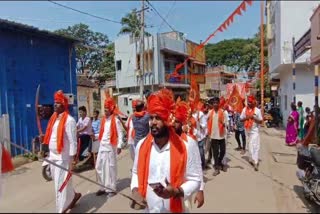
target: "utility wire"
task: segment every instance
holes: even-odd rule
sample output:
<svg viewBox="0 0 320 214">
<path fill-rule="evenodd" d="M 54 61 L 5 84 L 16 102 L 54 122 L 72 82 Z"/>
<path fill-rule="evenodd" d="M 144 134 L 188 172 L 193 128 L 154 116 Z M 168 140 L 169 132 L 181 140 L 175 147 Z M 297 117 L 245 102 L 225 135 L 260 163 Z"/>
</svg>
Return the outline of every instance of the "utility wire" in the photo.
<svg viewBox="0 0 320 214">
<path fill-rule="evenodd" d="M 177 31 L 165 20 L 167 19 L 164 19 L 160 13 L 159 14 L 158 10 L 147 0 L 146 1 L 150 6 L 152 9 L 151 10 L 155 12 L 169 27 L 174 31 Z"/>
<path fill-rule="evenodd" d="M 176 0 L 174 0 L 173 3 L 168 11 L 168 12 L 165 17 L 166 20 L 174 7 L 176 3 Z M 158 33 L 159 32 L 164 22 L 165 21 L 162 21 L 158 29 Z"/>
<path fill-rule="evenodd" d="M 72 8 L 68 6 L 62 4 L 49 0 L 48 1 L 50 2 L 57 5 L 70 10 L 78 12 L 82 14 L 83 14 L 96 18 L 107 21 L 119 24 L 121 24 L 121 22 L 117 21 L 102 17 L 91 14 L 87 12 L 81 11 L 77 9 Z"/>
</svg>

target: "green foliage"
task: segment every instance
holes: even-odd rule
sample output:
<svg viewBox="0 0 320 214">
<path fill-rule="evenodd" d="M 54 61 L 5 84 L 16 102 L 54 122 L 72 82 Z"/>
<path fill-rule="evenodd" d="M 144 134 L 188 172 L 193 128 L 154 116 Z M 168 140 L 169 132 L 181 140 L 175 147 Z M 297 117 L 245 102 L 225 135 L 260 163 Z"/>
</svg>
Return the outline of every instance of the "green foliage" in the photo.
<svg viewBox="0 0 320 214">
<path fill-rule="evenodd" d="M 80 23 L 81 24 L 76 24 L 65 29 L 61 29 L 54 31 L 57 33 L 63 35 L 71 36 L 81 40 L 83 45 L 78 45 L 76 48 L 77 69 L 78 73 L 83 74 L 85 69 L 88 68 L 90 72 L 90 76 L 94 75 L 99 77 L 98 80 L 99 83 L 103 84 L 102 80 L 105 80 L 111 71 L 114 72 L 114 62 L 113 57 L 115 52 L 106 54 L 105 48 L 112 50 L 108 37 L 104 34 L 90 30 L 88 25 Z M 84 45 L 89 46 L 96 49 L 89 49 L 82 46 Z M 104 66 L 111 66 L 107 68 Z"/>
</svg>

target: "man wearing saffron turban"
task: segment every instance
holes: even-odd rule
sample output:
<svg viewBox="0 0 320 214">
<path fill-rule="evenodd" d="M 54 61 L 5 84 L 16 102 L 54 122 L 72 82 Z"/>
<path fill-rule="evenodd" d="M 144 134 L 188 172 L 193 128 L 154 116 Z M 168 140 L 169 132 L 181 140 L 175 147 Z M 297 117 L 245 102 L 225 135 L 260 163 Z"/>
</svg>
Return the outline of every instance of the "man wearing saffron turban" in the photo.
<svg viewBox="0 0 320 214">
<path fill-rule="evenodd" d="M 59 165 L 72 171 L 72 163 L 75 158 L 77 152 L 76 123 L 73 117 L 69 115 L 68 110 L 68 101 L 61 89 L 54 94 L 54 113 L 51 117 L 48 124 L 44 138 L 44 144 L 49 145 L 50 154 L 49 155 L 49 160 L 54 162 Z M 70 180 L 65 179 L 70 175 L 65 171 L 51 164 L 51 171 L 55 187 L 56 199 L 56 212 L 60 213 L 64 213 L 73 208 L 78 200 L 80 199 L 82 193 L 76 193 L 72 185 L 72 178 L 68 179 Z M 61 192 L 61 187 L 64 183 L 64 181 L 67 181 L 66 185 Z"/>
<path fill-rule="evenodd" d="M 98 182 L 103 185 L 109 189 L 99 189 L 96 193 L 97 197 L 106 194 L 110 197 L 114 196 L 116 190 L 117 174 L 117 156 L 121 153 L 123 134 L 122 128 L 122 124 L 118 116 L 121 113 L 117 110 L 115 102 L 111 96 L 107 96 L 104 105 L 105 115 L 102 119 L 100 128 L 99 137 L 100 145 L 96 165 L 96 169 L 98 177 Z"/>
<path fill-rule="evenodd" d="M 260 142 L 260 138 L 259 131 L 260 125 L 263 121 L 260 109 L 259 110 L 256 106 L 256 101 L 255 97 L 251 95 L 247 98 L 248 104 L 243 110 L 241 114 L 240 119 L 244 124 L 245 130 L 248 137 L 249 144 L 250 162 L 254 167 L 255 171 L 258 171 L 259 158 Z"/>
<path fill-rule="evenodd" d="M 198 172 L 201 167 L 199 154 L 195 153 L 197 147 L 192 143 L 189 144 L 184 141 L 176 134 L 174 128 L 169 125 L 174 108 L 174 101 L 172 92 L 166 89 L 162 89 L 155 94 L 150 95 L 148 99 L 147 110 L 150 115 L 150 133 L 137 144 L 135 158 L 132 172 L 131 189 L 134 197 L 139 199 L 147 204 L 146 211 L 151 213 L 158 212 L 164 213 L 173 212 L 181 213 L 187 211 L 183 201 L 190 199 L 191 195 L 199 190 L 201 181 L 201 174 Z"/>
</svg>

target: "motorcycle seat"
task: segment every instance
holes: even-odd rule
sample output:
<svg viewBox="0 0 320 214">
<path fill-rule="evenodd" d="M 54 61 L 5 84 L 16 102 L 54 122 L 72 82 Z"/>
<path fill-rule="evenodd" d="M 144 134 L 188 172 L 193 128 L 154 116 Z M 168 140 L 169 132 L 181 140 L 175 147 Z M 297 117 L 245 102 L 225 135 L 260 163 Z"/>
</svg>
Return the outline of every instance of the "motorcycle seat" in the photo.
<svg viewBox="0 0 320 214">
<path fill-rule="evenodd" d="M 320 167 L 320 150 L 314 147 L 310 148 L 310 154 L 312 162 L 317 166 Z"/>
</svg>

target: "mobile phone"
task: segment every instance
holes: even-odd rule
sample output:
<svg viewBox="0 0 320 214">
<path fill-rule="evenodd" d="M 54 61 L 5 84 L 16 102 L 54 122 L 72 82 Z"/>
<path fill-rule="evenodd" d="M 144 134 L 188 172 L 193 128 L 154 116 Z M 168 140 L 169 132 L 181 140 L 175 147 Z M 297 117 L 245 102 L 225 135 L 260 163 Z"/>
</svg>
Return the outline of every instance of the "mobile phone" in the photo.
<svg viewBox="0 0 320 214">
<path fill-rule="evenodd" d="M 149 186 L 153 189 L 164 189 L 164 186 L 159 182 L 155 183 L 150 183 Z"/>
</svg>

